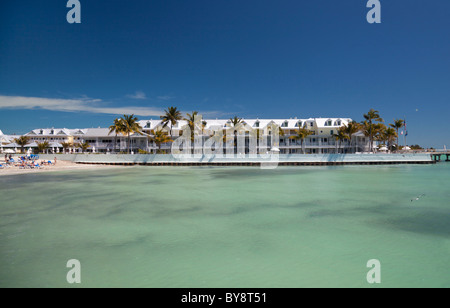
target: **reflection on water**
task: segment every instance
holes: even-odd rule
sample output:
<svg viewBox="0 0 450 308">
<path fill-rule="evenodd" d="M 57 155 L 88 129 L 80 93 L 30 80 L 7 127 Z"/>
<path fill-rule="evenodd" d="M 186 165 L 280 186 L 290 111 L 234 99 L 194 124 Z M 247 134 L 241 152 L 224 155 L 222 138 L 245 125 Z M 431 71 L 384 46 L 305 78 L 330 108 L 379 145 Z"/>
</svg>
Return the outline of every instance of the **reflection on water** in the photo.
<svg viewBox="0 0 450 308">
<path fill-rule="evenodd" d="M 65 281 L 67 259 L 79 259 L 82 267 L 82 287 L 278 287 L 331 286 L 366 287 L 366 261 L 375 258 L 380 260 L 383 272 L 382 286 L 450 286 L 450 272 L 447 265 L 450 248 L 450 218 L 448 181 L 450 169 L 447 164 L 425 166 L 280 167 L 271 171 L 248 167 L 143 167 L 34 174 L 0 177 L 0 287 L 73 287 Z M 411 198 L 423 192 L 427 196 L 411 204 Z"/>
</svg>

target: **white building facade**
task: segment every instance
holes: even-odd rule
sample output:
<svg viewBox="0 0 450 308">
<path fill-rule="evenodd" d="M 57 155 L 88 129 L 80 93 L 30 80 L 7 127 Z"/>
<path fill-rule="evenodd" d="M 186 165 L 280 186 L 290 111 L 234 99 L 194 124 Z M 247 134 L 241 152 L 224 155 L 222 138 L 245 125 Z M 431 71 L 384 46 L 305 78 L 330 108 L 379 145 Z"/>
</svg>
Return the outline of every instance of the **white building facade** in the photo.
<svg viewBox="0 0 450 308">
<path fill-rule="evenodd" d="M 242 119 L 242 124 L 247 131 L 244 148 L 245 153 L 249 153 L 251 149 L 248 136 L 250 136 L 249 131 L 256 130 L 262 131 L 271 125 L 279 126 L 279 143 L 276 145 L 280 154 L 317 154 L 369 152 L 369 139 L 361 132 L 354 134 L 351 140 L 337 141 L 335 135 L 340 127 L 348 124 L 352 120 L 348 118 L 315 118 L 303 119 L 292 118 L 288 119 Z M 129 136 L 110 134 L 108 128 L 64 129 L 36 129 L 24 134 L 31 139 L 31 143 L 24 148 L 28 149 L 35 147 L 37 143 L 47 141 L 49 145 L 48 152 L 53 153 L 73 153 L 81 151 L 75 147 L 76 143 L 89 142 L 88 152 L 101 153 L 110 153 L 127 152 L 129 139 L 131 143 L 130 149 L 134 154 L 141 153 L 155 153 L 159 151 L 165 153 L 171 153 L 172 141 L 158 146 L 150 138 L 157 130 L 172 131 L 171 139 L 175 141 L 182 135 L 187 126 L 188 122 L 184 120 L 178 121 L 172 128 L 170 125 L 164 126 L 161 120 L 139 120 L 143 134 L 134 134 Z M 202 144 L 216 132 L 221 130 L 224 135 L 234 130 L 231 120 L 225 119 L 206 119 L 201 122 L 200 140 Z M 294 139 L 299 128 L 306 128 L 312 133 L 302 141 Z M 63 142 L 72 145 L 63 150 Z M 236 147 L 235 143 L 230 145 Z"/>
</svg>

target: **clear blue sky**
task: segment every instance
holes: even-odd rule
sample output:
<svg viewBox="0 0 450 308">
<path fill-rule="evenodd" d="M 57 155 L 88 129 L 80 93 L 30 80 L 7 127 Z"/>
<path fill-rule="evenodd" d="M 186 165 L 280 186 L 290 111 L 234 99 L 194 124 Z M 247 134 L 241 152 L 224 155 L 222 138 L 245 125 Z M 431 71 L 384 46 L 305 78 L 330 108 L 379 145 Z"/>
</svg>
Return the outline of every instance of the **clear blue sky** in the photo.
<svg viewBox="0 0 450 308">
<path fill-rule="evenodd" d="M 155 118 L 168 106 L 176 106 L 184 111 L 200 110 L 207 118 L 227 118 L 232 116 L 268 118 L 311 117 L 350 117 L 358 121 L 371 108 L 379 110 L 386 122 L 406 116 L 409 134 L 408 143 L 439 147 L 450 146 L 449 128 L 450 100 L 450 0 L 382 0 L 382 24 L 369 24 L 366 20 L 366 0 L 277 1 L 259 0 L 164 0 L 120 1 L 81 0 L 81 24 L 69 24 L 66 20 L 66 0 L 25 1 L 3 0 L 0 5 L 0 129 L 7 133 L 24 133 L 34 128 L 47 127 L 79 128 L 109 126 L 117 114 L 136 112 L 140 119 Z"/>
</svg>

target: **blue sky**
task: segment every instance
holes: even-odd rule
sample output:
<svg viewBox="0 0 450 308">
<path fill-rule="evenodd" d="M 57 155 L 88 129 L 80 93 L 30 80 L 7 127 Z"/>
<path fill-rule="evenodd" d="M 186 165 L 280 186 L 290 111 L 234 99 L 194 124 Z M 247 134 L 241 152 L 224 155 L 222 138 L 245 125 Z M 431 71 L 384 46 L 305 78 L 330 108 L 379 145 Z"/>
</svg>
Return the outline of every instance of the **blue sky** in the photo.
<svg viewBox="0 0 450 308">
<path fill-rule="evenodd" d="M 350 117 L 358 121 L 371 108 L 378 109 L 386 122 L 406 116 L 409 134 L 408 143 L 442 148 L 444 144 L 450 145 L 449 128 L 450 104 L 450 0 L 382 0 L 382 24 L 369 24 L 366 20 L 366 0 L 277 1 L 259 0 L 197 0 L 119 1 L 81 0 L 81 24 L 69 24 L 66 20 L 66 0 L 26 1 L 5 0 L 0 3 L 0 129 L 6 133 L 24 133 L 37 127 L 59 127 L 76 128 L 108 126 L 118 114 L 136 113 L 140 119 L 156 118 L 170 105 L 187 112 L 198 109 L 207 118 L 227 118 L 231 116 L 269 118 Z"/>
</svg>

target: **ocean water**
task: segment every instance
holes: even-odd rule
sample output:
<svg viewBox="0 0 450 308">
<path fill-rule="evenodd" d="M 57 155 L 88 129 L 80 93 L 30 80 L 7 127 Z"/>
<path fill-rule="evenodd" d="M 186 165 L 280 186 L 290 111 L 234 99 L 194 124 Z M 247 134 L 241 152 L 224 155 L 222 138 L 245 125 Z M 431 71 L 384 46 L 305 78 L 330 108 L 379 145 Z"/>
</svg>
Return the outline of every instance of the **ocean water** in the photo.
<svg viewBox="0 0 450 308">
<path fill-rule="evenodd" d="M 272 171 L 249 167 L 138 167 L 29 174 L 0 177 L 0 287 L 308 287 L 450 287 L 450 163 L 441 163 L 433 165 L 353 166 L 331 167 L 280 167 Z M 78 259 L 81 264 L 81 284 L 69 284 L 66 279 L 68 259 Z M 380 260 L 381 283 L 374 285 L 367 283 L 367 263 L 371 258 Z M 410 200 L 424 194 L 419 200 Z"/>
</svg>

